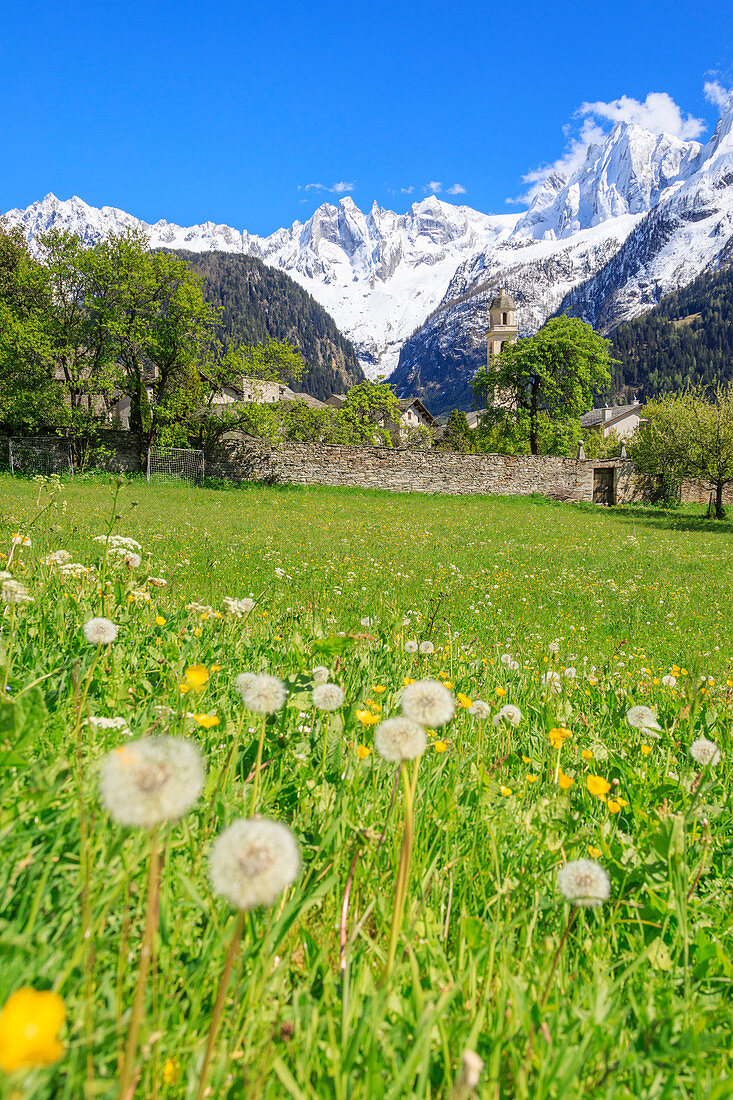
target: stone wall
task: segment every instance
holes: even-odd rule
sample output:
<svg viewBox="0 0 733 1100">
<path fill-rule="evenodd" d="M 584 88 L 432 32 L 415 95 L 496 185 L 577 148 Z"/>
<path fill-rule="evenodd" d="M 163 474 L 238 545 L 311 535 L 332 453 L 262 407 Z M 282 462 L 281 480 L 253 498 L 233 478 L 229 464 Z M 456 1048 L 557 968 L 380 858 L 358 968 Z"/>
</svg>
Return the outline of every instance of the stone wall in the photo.
<svg viewBox="0 0 733 1100">
<path fill-rule="evenodd" d="M 290 443 L 274 448 L 239 433 L 231 433 L 206 454 L 206 474 L 239 483 L 249 481 L 271 483 L 376 488 L 390 491 L 448 494 L 543 494 L 560 501 L 593 501 L 595 471 L 612 469 L 615 502 L 628 503 L 640 499 L 631 461 L 618 459 L 602 461 L 547 456 L 513 456 L 451 453 L 434 450 L 404 450 L 382 447 Z M 100 434 L 100 448 L 92 455 L 90 465 L 113 472 L 140 473 L 146 469 L 141 437 L 129 431 L 107 430 Z M 710 493 L 696 484 L 685 483 L 682 501 L 707 503 Z M 59 456 L 66 454 L 67 441 L 47 437 L 36 442 Z M 0 435 L 0 466 L 7 469 L 8 437 Z M 726 494 L 726 501 L 733 504 L 733 491 Z"/>
</svg>

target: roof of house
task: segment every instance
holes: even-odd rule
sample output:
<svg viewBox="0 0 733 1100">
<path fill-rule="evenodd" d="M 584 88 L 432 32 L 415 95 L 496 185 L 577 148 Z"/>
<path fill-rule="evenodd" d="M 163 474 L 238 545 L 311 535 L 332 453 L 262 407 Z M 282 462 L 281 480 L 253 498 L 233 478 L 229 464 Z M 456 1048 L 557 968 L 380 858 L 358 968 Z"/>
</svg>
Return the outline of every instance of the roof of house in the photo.
<svg viewBox="0 0 733 1100">
<path fill-rule="evenodd" d="M 429 411 L 419 398 L 415 397 L 399 398 L 398 401 L 401 411 L 405 412 L 409 409 L 414 406 L 427 421 L 430 425 L 436 423 L 436 419 Z"/>
<path fill-rule="evenodd" d="M 587 428 L 594 427 L 604 424 L 608 425 L 625 416 L 629 413 L 635 410 L 641 409 L 641 404 L 637 402 L 627 405 L 593 409 L 581 416 L 580 422 L 582 427 Z M 610 412 L 611 416 L 603 416 Z"/>
<path fill-rule="evenodd" d="M 326 403 L 304 392 L 296 392 L 284 399 L 285 401 L 300 402 L 311 408 L 326 408 Z"/>
<path fill-rule="evenodd" d="M 490 308 L 492 309 L 509 310 L 514 311 L 516 308 L 516 302 L 502 289 L 499 294 L 492 300 Z"/>
</svg>

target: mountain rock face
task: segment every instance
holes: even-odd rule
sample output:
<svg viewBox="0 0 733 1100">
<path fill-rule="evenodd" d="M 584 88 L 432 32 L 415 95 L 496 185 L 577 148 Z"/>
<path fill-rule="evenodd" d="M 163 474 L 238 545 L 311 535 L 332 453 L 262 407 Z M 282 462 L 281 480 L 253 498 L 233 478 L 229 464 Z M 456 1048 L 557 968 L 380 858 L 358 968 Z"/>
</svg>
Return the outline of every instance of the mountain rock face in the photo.
<svg viewBox="0 0 733 1100">
<path fill-rule="evenodd" d="M 568 309 L 605 333 L 652 307 L 666 295 L 691 282 L 701 273 L 733 260 L 733 102 L 731 98 L 711 140 L 706 144 L 653 134 L 636 125 L 618 123 L 602 144 L 588 148 L 585 161 L 567 180 L 555 174 L 547 180 L 507 238 L 471 257 L 458 268 L 439 307 L 402 349 L 398 366 L 392 377 L 398 391 L 419 394 L 436 414 L 454 407 L 471 407 L 470 378 L 485 361 L 490 300 L 503 285 L 517 301 L 520 332 L 530 334 L 550 316 Z"/>
<path fill-rule="evenodd" d="M 703 144 L 649 131 L 635 124 L 618 122 L 601 143 L 588 147 L 583 163 L 570 174 L 551 173 L 524 213 L 488 215 L 429 196 L 401 215 L 374 205 L 365 215 L 349 197 L 320 206 L 309 220 L 261 237 L 212 223 L 186 228 L 162 221 L 150 226 L 110 206 L 95 210 L 77 198 L 62 202 L 51 195 L 23 210 L 10 211 L 7 219 L 22 225 L 30 239 L 54 225 L 74 230 L 90 241 L 135 224 L 146 229 L 152 247 L 247 254 L 291 276 L 331 314 L 342 333 L 352 341 L 367 376 L 389 375 L 400 392 L 422 396 L 435 412 L 470 406 L 470 379 L 484 360 L 489 303 L 501 285 L 517 300 L 520 332 L 531 333 L 556 312 L 568 308 L 605 332 L 652 307 L 665 295 L 731 258 L 733 235 L 733 101 L 731 97 L 710 142 Z"/>
</svg>

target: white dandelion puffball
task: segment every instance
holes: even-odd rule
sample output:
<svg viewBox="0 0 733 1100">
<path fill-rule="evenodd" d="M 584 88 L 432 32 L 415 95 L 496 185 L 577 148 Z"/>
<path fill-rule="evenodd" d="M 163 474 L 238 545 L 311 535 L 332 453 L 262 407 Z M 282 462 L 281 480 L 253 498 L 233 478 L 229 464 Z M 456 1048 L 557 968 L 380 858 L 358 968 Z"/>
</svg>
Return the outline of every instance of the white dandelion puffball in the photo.
<svg viewBox="0 0 733 1100">
<path fill-rule="evenodd" d="M 571 666 L 566 668 L 563 673 L 563 676 L 567 679 L 574 679 L 578 676 L 575 668 Z"/>
<path fill-rule="evenodd" d="M 328 682 L 330 678 L 330 670 L 325 666 L 319 665 L 321 666 L 315 666 L 312 671 L 312 679 L 315 684 L 324 684 Z"/>
<path fill-rule="evenodd" d="M 30 596 L 25 586 L 19 581 L 12 579 L 8 579 L 3 581 L 0 591 L 0 598 L 5 605 L 16 606 L 34 602 Z"/>
<path fill-rule="evenodd" d="M 374 622 L 373 617 L 365 616 L 360 618 L 360 625 L 364 627 L 371 627 Z"/>
<path fill-rule="evenodd" d="M 341 687 L 334 683 L 324 683 L 314 686 L 312 693 L 312 700 L 314 707 L 320 710 L 327 711 L 334 711 L 340 708 L 343 704 L 345 700 L 345 695 Z"/>
<path fill-rule="evenodd" d="M 510 671 L 518 671 L 520 667 L 519 662 L 515 660 L 511 660 L 508 664 L 507 668 L 508 667 Z"/>
<path fill-rule="evenodd" d="M 419 643 L 419 652 L 423 655 L 430 655 L 434 653 L 435 647 L 433 643 L 429 640 L 425 640 Z"/>
<path fill-rule="evenodd" d="M 721 759 L 721 754 L 717 744 L 710 740 L 702 738 L 693 742 L 690 747 L 690 754 L 693 759 L 702 766 L 711 765 L 717 765 Z"/>
<path fill-rule="evenodd" d="M 287 690 L 283 681 L 276 677 L 268 674 L 242 673 L 235 682 L 235 686 L 246 708 L 256 713 L 265 714 L 271 714 L 278 710 L 284 705 L 287 695 Z"/>
<path fill-rule="evenodd" d="M 414 721 L 429 727 L 437 727 L 445 725 L 453 717 L 455 710 L 455 703 L 449 690 L 441 682 L 430 680 L 418 680 L 404 688 L 401 698 L 401 709 L 406 716 Z"/>
<path fill-rule="evenodd" d="M 423 754 L 427 746 L 427 739 L 423 726 L 410 718 L 401 716 L 387 719 L 378 726 L 375 732 L 374 742 L 376 751 L 385 759 L 391 762 L 401 762 L 415 759 Z"/>
<path fill-rule="evenodd" d="M 508 666 L 512 660 L 511 654 L 505 653 L 501 655 L 500 660 L 501 664 Z"/>
<path fill-rule="evenodd" d="M 83 627 L 84 638 L 91 644 L 100 645 L 111 644 L 116 639 L 118 631 L 117 625 L 107 618 L 102 617 L 98 617 L 87 621 Z"/>
<path fill-rule="evenodd" d="M 285 888 L 294 882 L 298 875 L 301 864 L 298 844 L 291 830 L 285 824 L 265 819 L 239 819 L 221 833 L 212 846 L 209 856 L 209 872 L 213 891 L 223 897 L 237 909 L 248 910 L 258 906 L 272 905 Z"/>
<path fill-rule="evenodd" d="M 240 617 L 252 611 L 255 606 L 255 601 L 248 597 L 241 598 L 223 597 L 223 607 L 226 612 L 236 617 Z"/>
<path fill-rule="evenodd" d="M 561 681 L 559 674 L 551 670 L 543 675 L 542 680 L 542 684 L 552 693 L 557 694 L 562 690 Z"/>
<path fill-rule="evenodd" d="M 187 739 L 164 736 L 132 741 L 112 751 L 103 759 L 100 772 L 100 794 L 102 802 L 112 818 L 121 825 L 149 828 L 166 821 L 175 821 L 185 814 L 196 802 L 204 786 L 204 769 L 199 751 L 195 744 Z"/>
<path fill-rule="evenodd" d="M 473 717 L 483 721 L 488 718 L 491 712 L 490 706 L 482 700 L 474 700 L 471 707 L 468 708 L 467 713 Z"/>
<path fill-rule="evenodd" d="M 553 654 L 559 654 L 559 643 L 556 641 L 553 642 L 549 643 L 548 648 L 549 652 Z"/>
<path fill-rule="evenodd" d="M 419 647 L 417 641 L 412 639 L 405 641 L 404 646 L 405 652 L 410 653 L 416 653 Z"/>
<path fill-rule="evenodd" d="M 610 879 L 604 868 L 595 861 L 586 858 L 567 862 L 559 871 L 557 877 L 558 887 L 566 900 L 577 907 L 596 907 L 602 905 L 610 897 Z"/>
<path fill-rule="evenodd" d="M 511 704 L 505 704 L 493 718 L 493 725 L 498 726 L 502 721 L 506 721 L 511 725 L 516 727 L 520 724 L 522 717 L 522 712 L 518 706 Z"/>
<path fill-rule="evenodd" d="M 647 732 L 660 731 L 662 727 L 658 723 L 656 715 L 652 709 L 644 705 L 634 705 L 627 711 L 626 718 L 628 724 L 634 728 Z"/>
</svg>

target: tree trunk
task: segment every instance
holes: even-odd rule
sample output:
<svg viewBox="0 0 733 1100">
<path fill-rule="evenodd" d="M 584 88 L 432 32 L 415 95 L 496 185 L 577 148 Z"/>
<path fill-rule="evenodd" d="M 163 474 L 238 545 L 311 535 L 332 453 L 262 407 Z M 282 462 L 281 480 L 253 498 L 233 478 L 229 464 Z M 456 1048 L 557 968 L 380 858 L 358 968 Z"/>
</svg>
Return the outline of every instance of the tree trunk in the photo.
<svg viewBox="0 0 733 1100">
<path fill-rule="evenodd" d="M 722 482 L 718 482 L 716 486 L 715 511 L 716 515 L 716 519 L 724 519 L 726 514 L 725 508 L 723 504 L 723 489 L 724 487 Z"/>
</svg>

